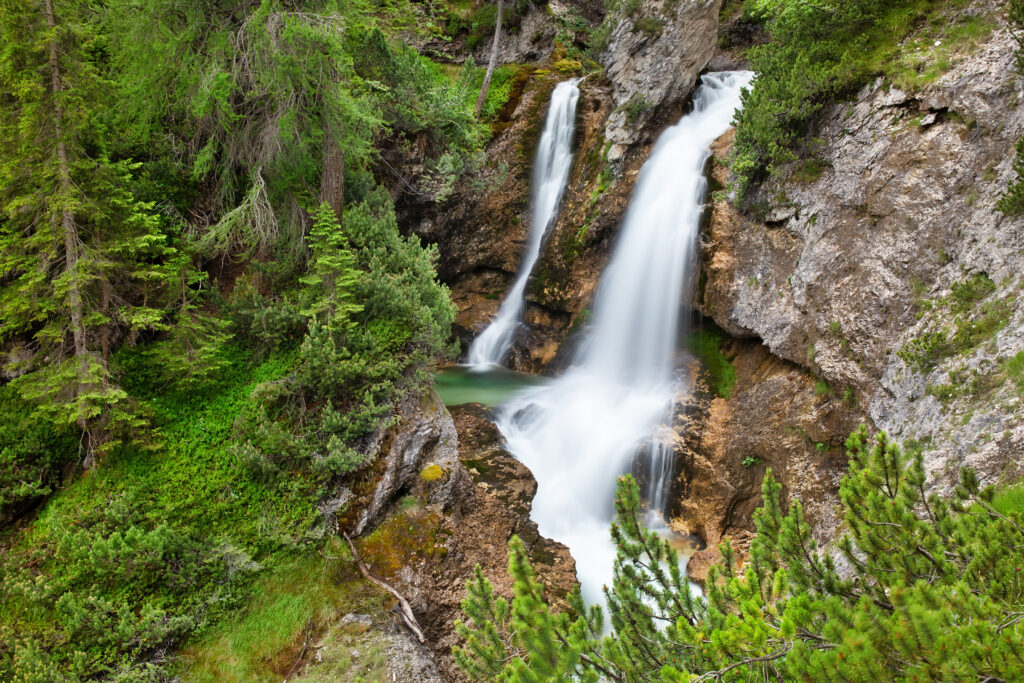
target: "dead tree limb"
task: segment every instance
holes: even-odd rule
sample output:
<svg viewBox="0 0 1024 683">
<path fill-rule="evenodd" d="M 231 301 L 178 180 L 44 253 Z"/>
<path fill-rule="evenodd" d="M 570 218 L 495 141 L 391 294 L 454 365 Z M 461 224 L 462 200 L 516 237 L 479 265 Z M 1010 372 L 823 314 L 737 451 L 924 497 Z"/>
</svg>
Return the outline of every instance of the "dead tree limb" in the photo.
<svg viewBox="0 0 1024 683">
<path fill-rule="evenodd" d="M 425 643 L 426 639 L 416 619 L 409 603 L 397 590 L 387 583 L 371 575 L 362 560 L 351 538 L 346 533 L 342 535 L 347 542 L 360 571 L 364 578 L 391 593 L 398 601 L 400 608 L 400 614 L 404 623 L 413 633 L 420 643 Z"/>
</svg>

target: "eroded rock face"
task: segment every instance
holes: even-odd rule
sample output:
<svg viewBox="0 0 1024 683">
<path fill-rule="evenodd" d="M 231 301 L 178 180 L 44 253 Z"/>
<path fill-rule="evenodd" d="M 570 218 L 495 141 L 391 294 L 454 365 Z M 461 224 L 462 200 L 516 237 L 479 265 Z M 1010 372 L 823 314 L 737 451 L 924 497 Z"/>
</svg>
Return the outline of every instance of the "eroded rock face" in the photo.
<svg viewBox="0 0 1024 683">
<path fill-rule="evenodd" d="M 419 483 L 421 473 L 428 467 L 437 467 L 447 474 L 439 484 L 431 487 L 427 494 L 428 501 L 446 508 L 456 501 L 469 483 L 465 475 L 458 467 L 458 441 L 456 431 L 451 419 L 436 393 L 432 392 L 420 398 L 414 392 L 404 396 L 399 413 L 399 425 L 384 435 L 381 450 L 386 465 L 368 506 L 363 509 L 355 528 L 355 534 L 359 535 L 376 526 L 400 493 L 411 490 Z"/>
<path fill-rule="evenodd" d="M 826 112 L 813 135 L 821 140 L 818 166 L 795 163 L 792 176 L 767 183 L 752 200 L 751 218 L 723 201 L 715 202 L 703 253 L 707 285 L 699 301 L 702 310 L 735 337 L 763 340 L 774 355 L 814 371 L 837 392 L 856 396 L 877 427 L 902 440 L 922 441 L 933 486 L 945 490 L 961 464 L 976 467 L 986 483 L 1010 479 L 1023 473 L 1024 434 L 1018 389 L 999 374 L 1002 362 L 1024 348 L 1024 308 L 1018 304 L 1024 267 L 1024 221 L 1002 215 L 994 206 L 1012 178 L 1013 145 L 1024 131 L 1021 81 L 1013 66 L 1014 42 L 1004 27 L 933 85 L 912 95 L 878 82 L 860 92 L 854 101 L 836 105 Z M 958 327 L 947 298 L 953 285 L 983 272 L 996 284 L 996 292 L 976 306 L 1015 296 L 1003 324 L 979 345 L 954 350 L 933 369 L 909 366 L 897 352 L 928 332 Z M 979 375 L 996 388 L 975 389 L 950 376 L 962 378 Z M 954 399 L 939 400 L 934 387 L 953 386 Z M 727 138 L 717 147 L 719 157 L 729 148 Z M 958 313 L 964 321 L 981 309 Z"/>
<path fill-rule="evenodd" d="M 647 134 L 646 127 L 657 109 L 665 105 L 673 107 L 685 101 L 693 91 L 699 74 L 709 62 L 715 50 L 719 15 L 723 0 L 695 0 L 680 3 L 669 0 L 642 0 L 638 11 L 626 16 L 620 16 L 610 35 L 608 46 L 600 58 L 612 87 L 613 99 L 616 109 L 608 119 L 606 137 L 611 144 L 609 159 L 614 162 L 620 160 L 628 148 Z"/>
<path fill-rule="evenodd" d="M 700 580 L 718 553 L 714 547 L 725 538 L 746 542 L 753 527 L 752 513 L 762 504 L 761 483 L 768 467 L 782 486 L 783 506 L 796 497 L 801 499 L 814 536 L 823 542 L 832 539 L 837 527 L 838 483 L 847 466 L 843 442 L 858 422 L 859 413 L 837 396 L 816 391 L 814 379 L 805 370 L 772 355 L 757 341 L 732 341 L 725 350 L 736 371 L 736 383 L 728 400 L 699 393 L 677 419 L 676 429 L 682 443 L 682 482 L 678 515 L 689 531 L 702 537 L 709 548 L 691 559 L 691 576 Z"/>
<path fill-rule="evenodd" d="M 426 207 L 416 231 L 423 240 L 437 242 L 440 254 L 439 275 L 451 287 L 453 299 L 459 309 L 455 328 L 465 350 L 492 319 L 518 269 L 529 228 L 529 191 L 533 159 L 543 126 L 551 90 L 565 76 L 531 69 L 507 127 L 495 136 L 488 149 L 488 165 L 479 192 L 466 188 L 441 207 Z M 603 126 L 612 106 L 608 84 L 595 76 L 583 80 L 577 110 L 577 132 L 574 144 L 574 159 L 559 219 L 550 229 L 528 289 L 524 327 L 517 338 L 508 365 L 515 369 L 540 372 L 552 361 L 572 322 L 590 299 L 608 251 L 611 236 L 624 207 L 632 175 L 600 177 L 605 166 Z"/>
<path fill-rule="evenodd" d="M 466 581 L 472 577 L 475 566 L 480 565 L 500 596 L 512 598 L 512 581 L 507 572 L 508 542 L 514 534 L 523 539 L 538 575 L 556 604 L 564 604 L 564 596 L 576 585 L 575 564 L 565 545 L 541 537 L 529 516 L 537 484 L 529 470 L 501 448 L 501 437 L 485 408 L 474 404 L 447 409 L 428 400 L 418 406 L 410 406 L 404 420 L 385 441 L 388 465 L 367 512 L 360 517 L 363 536 L 357 542 L 370 571 L 396 588 L 409 602 L 427 638 L 427 645 L 443 680 L 465 681 L 451 656 L 451 647 L 460 642 L 453 621 L 462 617 L 461 608 Z"/>
</svg>

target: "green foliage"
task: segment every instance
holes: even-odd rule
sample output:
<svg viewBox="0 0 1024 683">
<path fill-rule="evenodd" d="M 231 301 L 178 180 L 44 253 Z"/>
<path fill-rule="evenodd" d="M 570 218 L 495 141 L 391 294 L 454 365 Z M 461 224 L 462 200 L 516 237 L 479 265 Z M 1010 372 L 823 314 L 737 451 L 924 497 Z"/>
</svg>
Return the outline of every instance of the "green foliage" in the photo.
<svg viewBox="0 0 1024 683">
<path fill-rule="evenodd" d="M 333 211 L 328 204 L 322 203 L 313 218 L 313 225 L 307 240 L 311 254 L 310 263 L 306 274 L 299 278 L 299 284 L 305 285 L 300 296 L 306 302 L 300 313 L 321 325 L 332 335 L 342 335 L 355 325 L 352 316 L 361 312 L 362 306 L 353 301 L 353 289 L 359 278 L 355 257 L 349 247 L 346 237 Z"/>
<path fill-rule="evenodd" d="M 57 430 L 18 395 L 14 388 L 7 384 L 0 386 L 0 527 L 28 505 L 49 495 L 60 481 L 61 467 L 78 458 L 78 441 L 70 430 Z"/>
<path fill-rule="evenodd" d="M 947 309 L 953 316 L 952 327 L 940 327 L 926 332 L 906 344 L 896 354 L 917 372 L 928 373 L 942 361 L 951 356 L 967 354 L 988 341 L 1007 324 L 1012 314 L 1014 297 L 1010 296 L 996 296 L 997 287 L 986 274 L 981 273 L 952 285 L 950 295 L 928 305 L 927 309 L 937 313 Z"/>
<path fill-rule="evenodd" d="M 50 501 L 28 531 L 0 557 L 0 678 L 15 679 L 41 667 L 49 672 L 44 679 L 126 676 L 159 676 L 168 664 L 161 653 L 190 633 L 219 618 L 246 597 L 257 564 L 309 541 L 306 535 L 317 513 L 312 505 L 319 490 L 307 476 L 296 476 L 287 487 L 267 487 L 249 476 L 231 453 L 232 424 L 243 412 L 255 384 L 283 376 L 292 362 L 288 356 L 277 356 L 254 368 L 247 365 L 243 348 L 221 351 L 223 364 L 207 390 L 196 394 L 186 387 L 168 390 L 158 360 L 140 348 L 119 353 L 118 363 L 129 372 L 126 390 L 148 405 L 166 446 L 160 453 L 123 449 L 115 450 L 92 476 L 74 483 Z"/>
<path fill-rule="evenodd" d="M 181 258 L 149 204 L 138 201 L 130 190 L 137 164 L 109 158 L 109 136 L 101 115 L 113 100 L 113 86 L 96 65 L 96 52 L 102 48 L 90 3 L 56 0 L 54 26 L 50 28 L 44 7 L 36 3 L 6 2 L 0 12 L 0 39 L 5 47 L 0 62 L 0 140 L 5 152 L 0 164 L 0 343 L 5 347 L 21 346 L 13 387 L 59 426 L 76 425 L 86 432 L 87 459 L 137 435 L 146 422 L 120 386 L 108 363 L 113 344 L 125 337 L 132 341 L 144 334 L 167 330 L 167 319 L 190 307 L 196 296 L 191 291 L 178 299 L 173 284 L 178 277 L 192 278 L 190 264 Z"/>
<path fill-rule="evenodd" d="M 1020 562 L 1024 547 L 1024 519 L 1018 510 L 996 508 L 993 489 L 980 489 L 976 475 L 965 469 L 952 501 L 926 494 L 921 455 L 907 457 L 882 433 L 872 441 L 862 427 L 846 441 L 852 464 L 839 489 L 848 532 L 836 546 L 850 571 L 839 572 L 835 555 L 818 548 L 798 500 L 784 513 L 780 504 L 781 487 L 768 471 L 763 484 L 764 506 L 755 513 L 756 534 L 742 568 L 728 542 L 720 547 L 724 561 L 709 572 L 705 597 L 695 596 L 669 543 L 643 526 L 639 489 L 631 477 L 621 479 L 612 533 L 618 547 L 613 586 L 605 588 L 613 634 L 601 638 L 601 610 L 574 604 L 571 612 L 551 615 L 522 551 L 513 545 L 509 566 L 516 580 L 511 611 L 478 571 L 463 608 L 474 624 L 459 627 L 467 643 L 456 660 L 478 680 L 536 681 L 543 680 L 689 681 L 694 680 L 961 680 L 991 677 L 1009 681 L 1024 675 L 1021 611 L 1024 601 Z M 532 621 L 518 614 L 517 607 L 536 616 Z"/>
<path fill-rule="evenodd" d="M 1024 137 L 1016 142 L 1013 169 L 1015 178 L 997 203 L 998 210 L 1010 216 L 1017 216 L 1024 212 Z M 1018 46 L 1016 54 L 1016 67 L 1018 71 L 1024 72 L 1024 0 L 1010 0 L 1008 8 L 1008 15 L 1011 32 Z"/>
<path fill-rule="evenodd" d="M 736 371 L 729 359 L 723 353 L 722 348 L 727 339 L 727 335 L 717 327 L 706 323 L 702 329 L 686 337 L 685 344 L 699 360 L 706 375 L 708 383 L 713 393 L 720 398 L 730 398 L 736 379 Z"/>
<path fill-rule="evenodd" d="M 253 396 L 258 407 L 252 418 L 238 425 L 243 439 L 238 452 L 244 462 L 265 475 L 277 475 L 294 466 L 311 466 L 320 475 L 343 474 L 362 466 L 366 456 L 360 450 L 360 440 L 386 424 L 397 394 L 426 380 L 422 366 L 453 351 L 447 341 L 455 313 L 446 288 L 435 280 L 433 262 L 437 248 L 423 249 L 416 238 L 403 238 L 399 233 L 390 196 L 381 188 L 359 205 L 348 208 L 340 225 L 328 207 L 321 207 L 309 239 L 313 256 L 307 276 L 303 276 L 299 310 L 308 319 L 309 328 L 301 345 L 295 370 L 288 378 L 258 386 Z M 279 305 L 294 311 L 286 295 Z"/>
<path fill-rule="evenodd" d="M 473 118 L 472 63 L 456 77 L 394 37 L 398 33 L 435 36 L 433 9 L 411 0 L 317 0 L 297 4 L 276 0 L 242 3 L 53 0 L 57 26 L 48 27 L 44 2 L 0 1 L 0 348 L 11 379 L 0 386 L 0 525 L 36 507 L 39 513 L 5 532 L 0 560 L 0 680 L 168 680 L 175 674 L 169 651 L 213 628 L 252 597 L 255 571 L 290 563 L 293 554 L 320 549 L 331 520 L 315 506 L 343 476 L 366 462 L 371 435 L 391 424 L 398 399 L 423 388 L 426 366 L 450 353 L 451 301 L 435 272 L 436 251 L 400 234 L 389 188 L 397 177 L 418 200 L 438 199 L 480 166 L 486 129 Z M 107 456 L 88 477 L 72 478 L 79 457 L 101 451 Z M 496 113 L 515 87 L 499 85 L 490 104 Z M 274 625 L 308 618 L 315 598 Z M 60 72 L 56 89 L 50 68 L 52 41 Z M 406 180 L 408 166 L 422 171 Z"/>
<path fill-rule="evenodd" d="M 996 205 L 999 211 L 1011 216 L 1017 216 L 1024 212 L 1024 137 L 1017 141 L 1015 148 L 1015 156 L 1013 164 L 1014 180 L 1008 187 L 1006 191 L 999 199 Z"/>
<path fill-rule="evenodd" d="M 933 56 L 930 63 L 905 66 L 900 59 L 903 40 L 916 31 L 933 42 L 937 38 L 972 40 L 990 27 L 973 16 L 959 17 L 951 23 L 948 14 L 963 3 L 958 0 L 814 0 L 748 0 L 744 5 L 744 19 L 764 23 L 771 41 L 748 50 L 751 67 L 758 75 L 755 86 L 743 95 L 743 107 L 736 117 L 737 131 L 731 166 L 737 177 L 741 194 L 803 154 L 806 137 L 814 118 L 824 106 L 855 91 L 877 75 L 888 74 L 910 89 L 914 85 L 899 70 L 906 69 L 916 78 L 922 68 L 929 73 L 941 62 L 949 69 L 949 57 Z M 821 168 L 812 164 L 797 170 L 798 181 L 806 182 L 820 176 Z"/>
<path fill-rule="evenodd" d="M 1024 514 L 1024 486 L 1019 482 L 998 492 L 992 500 L 991 504 L 999 513 L 1007 516 L 1016 515 L 1020 516 Z"/>
</svg>

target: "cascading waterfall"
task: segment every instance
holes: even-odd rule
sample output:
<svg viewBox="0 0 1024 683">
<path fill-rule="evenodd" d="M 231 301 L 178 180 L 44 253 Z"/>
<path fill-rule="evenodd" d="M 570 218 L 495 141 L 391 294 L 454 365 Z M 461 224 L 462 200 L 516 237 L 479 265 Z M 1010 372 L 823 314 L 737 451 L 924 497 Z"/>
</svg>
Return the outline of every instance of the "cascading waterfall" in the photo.
<svg viewBox="0 0 1024 683">
<path fill-rule="evenodd" d="M 601 586 L 610 583 L 615 552 L 609 532 L 616 478 L 627 471 L 639 448 L 668 417 L 677 385 L 674 364 L 682 303 L 692 298 L 695 247 L 707 184 L 703 174 L 711 143 L 728 129 L 740 101 L 740 90 L 754 78 L 750 71 L 706 74 L 694 98 L 694 110 L 661 136 L 638 178 L 617 245 L 603 277 L 595 299 L 593 322 L 571 368 L 553 383 L 523 392 L 508 402 L 496 420 L 511 452 L 531 470 L 539 483 L 532 515 L 543 535 L 567 544 L 577 562 L 577 573 L 587 601 L 601 602 Z"/>
<path fill-rule="evenodd" d="M 483 368 L 501 364 L 512 343 L 522 312 L 525 289 L 531 272 L 539 256 L 543 239 L 556 214 L 572 163 L 571 145 L 574 132 L 576 107 L 579 94 L 577 79 L 560 83 L 554 89 L 534 165 L 532 181 L 532 206 L 530 232 L 528 247 L 515 282 L 508 292 L 492 322 L 474 341 L 469 350 L 467 359 L 468 365 Z"/>
</svg>

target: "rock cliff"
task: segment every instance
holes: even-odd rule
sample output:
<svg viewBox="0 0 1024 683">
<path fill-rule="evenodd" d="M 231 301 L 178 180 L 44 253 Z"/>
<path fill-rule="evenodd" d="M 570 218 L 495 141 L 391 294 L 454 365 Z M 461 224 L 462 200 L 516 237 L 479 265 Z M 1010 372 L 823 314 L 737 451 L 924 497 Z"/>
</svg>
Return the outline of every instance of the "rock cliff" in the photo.
<svg viewBox="0 0 1024 683">
<path fill-rule="evenodd" d="M 479 564 L 500 595 L 511 599 L 511 579 L 507 572 L 508 543 L 513 534 L 523 539 L 539 577 L 556 601 L 576 586 L 575 564 L 566 547 L 539 535 L 536 524 L 529 519 L 536 483 L 530 471 L 501 448 L 501 437 L 484 407 L 472 405 L 446 409 L 434 393 L 415 401 L 410 395 L 400 408 L 400 422 L 380 436 L 377 471 L 367 473 L 365 486 L 357 486 L 354 493 L 344 492 L 342 503 L 352 500 L 349 509 L 361 511 L 351 519 L 338 519 L 339 527 L 358 535 L 355 542 L 364 561 L 375 576 L 388 582 L 408 600 L 428 642 L 420 646 L 397 621 L 393 629 L 362 635 L 357 641 L 363 646 L 381 639 L 387 641 L 389 662 L 396 668 L 422 672 L 417 680 L 464 680 L 451 655 L 451 647 L 460 643 L 453 621 L 462 617 L 460 604 L 465 595 L 465 584 Z M 337 641 L 338 632 L 325 636 L 325 644 Z M 345 633 L 344 623 L 333 630 Z"/>
<path fill-rule="evenodd" d="M 790 379 L 774 374 L 719 405 L 712 404 L 701 440 L 701 458 L 728 450 L 729 468 L 703 467 L 704 474 L 724 481 L 707 496 L 690 489 L 697 520 L 711 512 L 724 523 L 760 500 L 753 483 L 737 487 L 736 464 L 748 452 L 784 472 L 794 466 L 803 471 L 785 475 L 784 489 L 815 501 L 818 536 L 829 537 L 834 527 L 835 486 L 846 462 L 827 454 L 858 418 L 923 451 L 932 487 L 948 492 L 961 465 L 975 467 L 986 483 L 1010 482 L 1024 474 L 1024 427 L 1020 409 L 1021 383 L 1012 368 L 1024 347 L 1024 310 L 1019 304 L 1024 253 L 1024 221 L 1002 215 L 994 205 L 1011 180 L 1014 143 L 1024 131 L 1021 82 L 1013 67 L 1014 44 L 1005 26 L 932 85 L 910 94 L 879 80 L 848 101 L 831 106 L 811 133 L 819 142 L 813 158 L 796 163 L 760 188 L 741 213 L 719 192 L 703 241 L 704 286 L 697 305 L 733 337 L 764 345 L 778 364 L 786 360 Z M 807 451 L 794 435 L 809 426 L 819 434 L 809 440 L 831 445 L 810 471 Z M 812 385 L 842 405 L 828 417 L 808 392 Z M 795 434 L 776 434 L 750 448 L 776 422 Z M 716 155 L 723 159 L 731 142 L 728 136 L 717 144 Z M 724 183 L 727 173 L 719 166 L 715 173 Z"/>
</svg>

